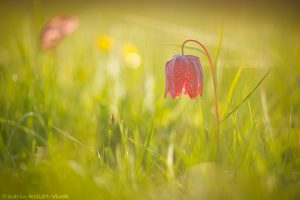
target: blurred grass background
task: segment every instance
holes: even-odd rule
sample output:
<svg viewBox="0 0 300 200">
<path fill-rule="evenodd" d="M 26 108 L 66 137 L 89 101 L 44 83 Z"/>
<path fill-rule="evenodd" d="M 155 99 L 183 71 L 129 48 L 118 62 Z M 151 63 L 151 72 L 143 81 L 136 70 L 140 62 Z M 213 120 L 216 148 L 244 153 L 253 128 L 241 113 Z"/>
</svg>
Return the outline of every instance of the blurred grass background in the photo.
<svg viewBox="0 0 300 200">
<path fill-rule="evenodd" d="M 140 2 L 62 1 L 1 1 L 0 36 L 0 194 L 68 194 L 70 199 L 298 199 L 300 195 L 300 140 L 299 136 L 300 88 L 300 33 L 298 4 L 291 1 L 285 3 L 275 2 L 256 2 L 239 4 L 233 1 L 229 3 L 213 2 L 209 4 L 201 2 Z M 267 71 L 272 70 L 265 80 L 244 104 L 221 124 L 221 159 L 216 163 L 214 148 L 214 121 L 212 84 L 207 59 L 198 51 L 187 49 L 187 53 L 199 56 L 203 66 L 205 79 L 203 97 L 193 101 L 184 96 L 176 100 L 163 98 L 165 83 L 164 64 L 180 51 L 180 44 L 187 39 L 196 39 L 206 44 L 217 64 L 219 103 L 222 118 L 249 94 Z M 39 47 L 40 31 L 49 18 L 63 14 L 76 16 L 80 21 L 79 29 L 63 41 L 52 52 L 42 52 Z M 216 52 L 221 44 L 219 58 Z"/>
</svg>

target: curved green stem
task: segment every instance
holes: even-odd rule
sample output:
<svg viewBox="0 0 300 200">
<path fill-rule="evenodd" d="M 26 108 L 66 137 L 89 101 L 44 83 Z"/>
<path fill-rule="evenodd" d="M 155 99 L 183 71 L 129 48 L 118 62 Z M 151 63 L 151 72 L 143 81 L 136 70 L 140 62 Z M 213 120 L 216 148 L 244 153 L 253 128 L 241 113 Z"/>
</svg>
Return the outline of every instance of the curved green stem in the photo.
<svg viewBox="0 0 300 200">
<path fill-rule="evenodd" d="M 189 39 L 185 41 L 184 41 L 182 45 L 182 55 L 184 55 L 184 45 L 188 42 L 193 42 L 199 45 L 204 51 L 209 61 L 210 66 L 211 74 L 213 80 L 214 92 L 214 102 L 215 110 L 216 128 L 216 140 L 217 156 L 218 154 L 219 149 L 220 125 L 220 121 L 218 105 L 218 101 L 217 84 L 215 68 L 210 55 L 207 48 L 200 42 L 196 40 Z"/>
</svg>

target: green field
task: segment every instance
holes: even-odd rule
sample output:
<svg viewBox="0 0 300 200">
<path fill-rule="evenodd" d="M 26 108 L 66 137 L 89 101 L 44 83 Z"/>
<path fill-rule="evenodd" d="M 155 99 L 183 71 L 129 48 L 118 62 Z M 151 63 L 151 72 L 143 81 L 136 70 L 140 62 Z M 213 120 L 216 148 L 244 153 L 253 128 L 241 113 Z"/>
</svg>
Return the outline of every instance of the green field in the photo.
<svg viewBox="0 0 300 200">
<path fill-rule="evenodd" d="M 0 196 L 4 199 L 133 199 L 300 199 L 300 29 L 298 9 L 294 7 L 272 7 L 222 6 L 216 7 L 194 3 L 155 4 L 151 5 L 142 3 L 120 4 L 92 2 L 83 4 L 65 1 L 62 5 L 55 1 L 2 1 L 0 9 Z M 188 43 L 185 53 L 200 57 L 204 73 L 203 96 L 193 100 L 184 95 L 175 100 L 170 97 L 164 98 L 165 82 L 165 63 L 181 52 L 181 43 L 188 39 L 197 39 L 206 45 L 216 65 L 220 119 L 220 151 L 216 150 L 214 101 L 213 86 L 208 60 L 200 49 L 192 43 Z M 41 51 L 39 42 L 41 30 L 49 18 L 64 14 L 75 16 L 80 20 L 79 28 L 51 51 Z"/>
</svg>

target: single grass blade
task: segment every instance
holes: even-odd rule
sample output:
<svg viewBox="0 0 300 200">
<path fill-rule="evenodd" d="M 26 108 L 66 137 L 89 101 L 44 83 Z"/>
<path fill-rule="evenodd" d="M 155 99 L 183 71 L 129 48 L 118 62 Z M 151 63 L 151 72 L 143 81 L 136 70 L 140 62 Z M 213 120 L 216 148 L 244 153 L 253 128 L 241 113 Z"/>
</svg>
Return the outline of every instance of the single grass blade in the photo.
<svg viewBox="0 0 300 200">
<path fill-rule="evenodd" d="M 8 138 L 7 143 L 7 147 L 9 148 L 11 144 L 12 139 L 14 136 L 15 131 L 18 129 L 19 125 L 21 125 L 23 121 L 30 117 L 34 116 L 34 113 L 30 111 L 31 112 L 25 113 L 26 114 L 22 116 L 21 119 L 20 119 L 16 122 L 16 126 L 14 126 L 14 128 L 11 133 L 9 137 Z"/>
<path fill-rule="evenodd" d="M 39 140 L 45 145 L 47 145 L 47 140 L 46 140 L 37 133 L 31 129 L 28 128 L 28 127 L 21 125 L 14 121 L 6 119 L 0 118 L 0 123 L 4 123 L 10 125 L 14 127 L 16 127 L 22 131 L 35 137 Z"/>
<path fill-rule="evenodd" d="M 255 91 L 262 83 L 268 75 L 269 74 L 271 70 L 269 70 L 261 79 L 258 83 L 249 93 L 242 101 L 238 104 L 224 117 L 223 118 L 220 122 L 221 124 L 224 121 L 236 111 L 246 100 L 247 102 L 248 97 L 249 99 L 250 97 Z"/>
<path fill-rule="evenodd" d="M 45 124 L 43 120 L 40 115 L 37 114 L 31 111 L 26 113 L 16 122 L 16 125 L 13 130 L 11 134 L 8 139 L 7 146 L 9 147 L 11 145 L 11 141 L 15 133 L 15 132 L 19 126 L 20 125 L 28 118 L 32 117 L 36 117 L 38 120 L 40 124 L 46 133 L 47 131 L 45 127 Z"/>
<path fill-rule="evenodd" d="M 153 121 L 152 119 L 150 130 L 148 135 L 147 136 L 146 140 L 144 144 L 145 147 L 150 147 L 152 139 L 154 132 L 154 126 Z"/>
<path fill-rule="evenodd" d="M 249 114 L 250 120 L 250 126 L 252 130 L 253 128 L 253 116 L 251 107 L 250 102 L 249 100 L 247 101 Z"/>
<path fill-rule="evenodd" d="M 62 135 L 70 140 L 75 143 L 79 145 L 84 149 L 95 156 L 95 154 L 91 151 L 90 150 L 90 149 L 78 140 L 69 134 L 67 133 L 55 126 L 52 126 L 52 128 Z"/>
<path fill-rule="evenodd" d="M 158 159 L 159 157 L 162 161 L 163 160 L 167 158 L 163 155 L 159 153 L 158 153 L 151 149 L 141 144 L 140 144 L 132 139 L 131 138 L 127 138 L 129 141 L 140 147 L 142 147 L 148 151 L 158 156 Z"/>
<path fill-rule="evenodd" d="M 220 31 L 218 43 L 217 48 L 215 53 L 213 62 L 215 67 L 215 72 L 216 78 L 217 80 L 217 62 L 220 54 L 223 38 L 223 24 L 221 27 L 221 31 Z"/>
<path fill-rule="evenodd" d="M 223 112 L 222 114 L 224 114 L 228 112 L 230 105 L 232 101 L 233 94 L 238 81 L 241 73 L 242 72 L 242 68 L 239 68 L 239 69 L 236 74 L 230 86 L 230 87 L 227 97 L 227 103 L 226 107 Z"/>
</svg>

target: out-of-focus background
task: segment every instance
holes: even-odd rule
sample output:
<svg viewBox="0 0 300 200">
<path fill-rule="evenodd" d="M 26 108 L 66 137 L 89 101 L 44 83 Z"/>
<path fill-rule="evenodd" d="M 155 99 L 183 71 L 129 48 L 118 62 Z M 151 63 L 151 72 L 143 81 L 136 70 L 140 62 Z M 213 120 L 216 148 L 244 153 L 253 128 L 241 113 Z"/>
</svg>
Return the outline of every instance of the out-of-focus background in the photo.
<svg viewBox="0 0 300 200">
<path fill-rule="evenodd" d="M 57 1 L 28 0 L 24 1 L 1 1 L 0 6 L 0 190 L 1 198 L 37 198 L 52 199 L 56 197 L 40 197 L 44 194 L 69 199 L 298 199 L 300 195 L 300 103 L 300 5 L 295 1 L 256 1 L 250 2 L 230 1 L 226 2 L 218 1 L 205 2 L 195 1 Z M 220 152 L 216 157 L 213 85 L 207 58 L 191 42 L 184 52 L 200 57 L 204 73 L 204 83 L 203 96 L 193 100 L 183 95 L 177 99 L 163 98 L 165 86 L 165 63 L 181 52 L 181 43 L 187 39 L 197 39 L 206 45 L 217 68 L 220 116 L 223 120 L 220 125 Z M 46 51 L 40 48 L 41 33 L 46 23 L 54 17 L 62 15 L 75 16 L 79 21 L 79 26 L 73 33 L 65 38 L 53 49 Z"/>
</svg>

